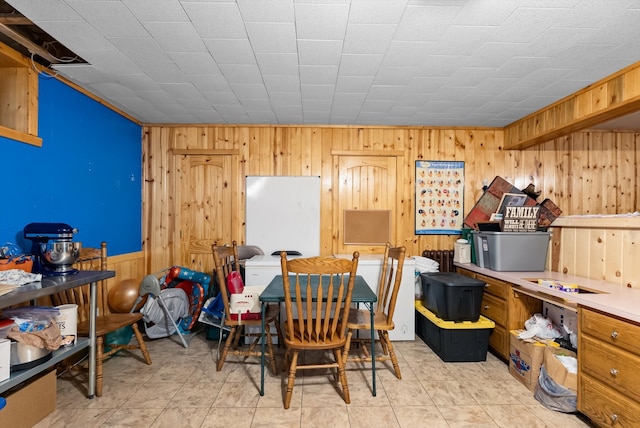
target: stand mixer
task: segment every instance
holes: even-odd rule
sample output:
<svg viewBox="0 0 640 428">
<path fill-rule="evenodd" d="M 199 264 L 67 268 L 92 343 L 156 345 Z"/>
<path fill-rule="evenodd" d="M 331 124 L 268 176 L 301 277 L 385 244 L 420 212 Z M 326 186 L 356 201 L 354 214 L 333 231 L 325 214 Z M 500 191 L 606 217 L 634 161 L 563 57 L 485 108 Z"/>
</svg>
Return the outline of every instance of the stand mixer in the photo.
<svg viewBox="0 0 640 428">
<path fill-rule="evenodd" d="M 64 223 L 30 223 L 24 227 L 23 232 L 25 238 L 32 241 L 32 245 L 31 252 L 34 256 L 33 273 L 39 273 L 46 276 L 55 276 L 75 274 L 79 271 L 73 267 L 79 256 L 81 246 L 81 242 L 72 242 L 73 235 L 79 231 Z"/>
</svg>

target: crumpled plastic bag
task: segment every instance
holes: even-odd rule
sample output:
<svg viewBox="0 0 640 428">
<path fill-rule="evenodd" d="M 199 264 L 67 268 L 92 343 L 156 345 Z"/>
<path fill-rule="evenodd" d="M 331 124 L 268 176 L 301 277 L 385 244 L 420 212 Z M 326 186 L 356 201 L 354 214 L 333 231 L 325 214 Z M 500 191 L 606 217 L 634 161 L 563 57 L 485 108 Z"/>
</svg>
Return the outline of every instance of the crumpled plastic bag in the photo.
<svg viewBox="0 0 640 428">
<path fill-rule="evenodd" d="M 521 332 L 518 336 L 519 339 L 529 339 L 535 337 L 543 339 L 553 339 L 563 337 L 563 336 L 559 329 L 548 319 L 544 317 L 541 313 L 536 313 L 525 322 L 525 331 Z"/>
<path fill-rule="evenodd" d="M 60 331 L 56 323 L 52 321 L 49 326 L 39 331 L 25 332 L 21 332 L 18 327 L 14 327 L 7 335 L 7 337 L 16 341 L 19 342 L 36 347 L 46 349 L 53 351 L 58 349 L 62 344 L 62 339 Z"/>
</svg>

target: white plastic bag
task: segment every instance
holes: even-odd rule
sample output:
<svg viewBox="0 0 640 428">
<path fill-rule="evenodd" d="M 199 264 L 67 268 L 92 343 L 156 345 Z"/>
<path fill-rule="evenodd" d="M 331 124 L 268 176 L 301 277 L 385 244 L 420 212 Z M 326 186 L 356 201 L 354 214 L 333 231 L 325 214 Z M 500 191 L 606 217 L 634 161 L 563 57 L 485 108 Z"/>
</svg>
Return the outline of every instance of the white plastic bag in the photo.
<svg viewBox="0 0 640 428">
<path fill-rule="evenodd" d="M 543 339 L 550 339 L 559 338 L 563 336 L 559 329 L 548 319 L 543 317 L 541 313 L 537 313 L 525 322 L 525 328 L 526 330 L 518 335 L 518 339 L 527 339 L 535 337 Z"/>
</svg>

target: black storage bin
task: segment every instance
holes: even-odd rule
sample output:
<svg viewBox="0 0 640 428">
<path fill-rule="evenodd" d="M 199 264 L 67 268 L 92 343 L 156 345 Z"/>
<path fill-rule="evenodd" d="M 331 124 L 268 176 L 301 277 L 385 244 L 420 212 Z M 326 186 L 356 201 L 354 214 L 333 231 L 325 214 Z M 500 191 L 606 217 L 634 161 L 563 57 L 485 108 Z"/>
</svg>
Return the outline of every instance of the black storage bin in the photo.
<svg viewBox="0 0 640 428">
<path fill-rule="evenodd" d="M 430 311 L 423 307 L 420 301 L 415 301 L 415 323 L 416 333 L 444 362 L 472 362 L 485 361 L 488 349 L 489 337 L 495 325 L 493 321 L 481 316 L 478 321 L 472 322 L 468 321 L 462 322 L 443 321 Z"/>
<path fill-rule="evenodd" d="M 424 306 L 438 317 L 446 321 L 476 321 L 479 319 L 483 293 L 485 285 L 484 282 L 455 273 L 433 272 L 421 273 L 421 278 L 423 293 L 422 301 Z"/>
</svg>

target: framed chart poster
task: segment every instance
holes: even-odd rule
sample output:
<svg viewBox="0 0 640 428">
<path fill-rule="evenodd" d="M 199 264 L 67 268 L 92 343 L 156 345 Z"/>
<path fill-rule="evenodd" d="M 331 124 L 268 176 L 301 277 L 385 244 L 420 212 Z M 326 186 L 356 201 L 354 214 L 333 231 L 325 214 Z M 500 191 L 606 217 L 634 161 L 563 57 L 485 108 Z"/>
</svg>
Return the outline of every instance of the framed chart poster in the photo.
<svg viewBox="0 0 640 428">
<path fill-rule="evenodd" d="M 463 225 L 464 175 L 464 161 L 427 161 L 417 160 L 415 167 L 416 174 L 415 179 L 416 186 L 415 205 L 415 235 L 438 234 L 460 234 Z"/>
</svg>

